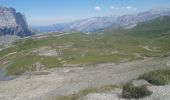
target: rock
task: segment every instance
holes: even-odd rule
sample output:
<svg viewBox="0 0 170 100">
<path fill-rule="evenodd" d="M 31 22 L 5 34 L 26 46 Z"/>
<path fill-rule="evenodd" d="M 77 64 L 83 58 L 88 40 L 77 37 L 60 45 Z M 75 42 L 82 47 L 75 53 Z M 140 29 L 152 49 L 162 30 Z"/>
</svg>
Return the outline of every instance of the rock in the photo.
<svg viewBox="0 0 170 100">
<path fill-rule="evenodd" d="M 33 64 L 33 69 L 34 67 L 36 71 L 40 71 L 46 69 L 44 68 L 46 67 L 39 62 L 35 62 L 37 63 Z"/>
<path fill-rule="evenodd" d="M 0 7 L 0 36 L 7 35 L 14 35 L 22 37 L 29 36 L 33 33 L 29 30 L 29 29 L 27 24 L 25 16 L 20 13 L 21 12 L 16 12 L 16 10 L 14 8 Z"/>
<path fill-rule="evenodd" d="M 170 62 L 169 60 L 166 64 L 167 67 L 170 67 Z"/>
<path fill-rule="evenodd" d="M 109 93 L 111 94 L 107 93 L 93 93 L 88 95 L 83 99 L 86 100 L 119 100 L 118 96 L 115 94 L 113 94 Z"/>
<path fill-rule="evenodd" d="M 0 44 L 2 47 L 3 48 L 9 47 L 13 45 L 13 41 L 14 43 L 15 41 L 20 39 L 20 37 L 12 35 L 6 35 L 4 36 L 0 36 Z"/>
<path fill-rule="evenodd" d="M 60 53 L 58 52 L 54 49 L 52 50 L 45 50 L 40 52 L 39 55 L 42 56 L 56 56 L 56 57 L 60 56 Z"/>
<path fill-rule="evenodd" d="M 145 80 L 135 80 L 131 83 L 133 83 L 133 85 L 137 87 L 145 85 L 150 86 L 151 84 Z"/>
<path fill-rule="evenodd" d="M 119 88 L 115 88 L 113 91 L 101 93 L 90 93 L 83 97 L 83 100 L 125 100 L 120 97 L 120 96 L 122 92 L 122 89 Z"/>
<path fill-rule="evenodd" d="M 170 96 L 170 85 L 166 85 L 164 86 L 153 86 L 149 87 L 149 90 L 153 92 L 151 96 L 141 99 L 142 100 L 169 100 Z"/>
<path fill-rule="evenodd" d="M 63 71 L 65 73 L 69 73 L 71 71 L 68 69 L 64 68 Z"/>
</svg>

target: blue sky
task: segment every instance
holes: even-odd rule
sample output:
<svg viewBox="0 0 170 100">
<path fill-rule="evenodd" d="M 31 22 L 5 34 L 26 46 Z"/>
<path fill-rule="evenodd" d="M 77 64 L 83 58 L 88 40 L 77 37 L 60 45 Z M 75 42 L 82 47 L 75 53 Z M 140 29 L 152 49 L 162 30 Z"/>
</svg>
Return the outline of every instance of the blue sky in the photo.
<svg viewBox="0 0 170 100">
<path fill-rule="evenodd" d="M 18 11 L 22 13 L 26 16 L 27 20 L 30 25 L 47 25 L 51 24 L 58 23 L 66 22 L 78 19 L 91 17 L 96 16 L 107 16 L 114 15 L 116 16 L 129 13 L 136 13 L 138 12 L 147 10 L 151 8 L 158 7 L 170 7 L 170 0 L 0 0 L 0 5 L 3 6 L 12 7 L 14 8 Z"/>
</svg>

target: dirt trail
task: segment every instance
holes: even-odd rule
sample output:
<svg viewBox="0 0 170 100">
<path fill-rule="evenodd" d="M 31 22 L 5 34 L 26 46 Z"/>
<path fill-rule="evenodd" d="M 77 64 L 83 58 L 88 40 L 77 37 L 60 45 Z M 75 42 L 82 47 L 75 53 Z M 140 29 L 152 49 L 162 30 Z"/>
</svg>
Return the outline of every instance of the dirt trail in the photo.
<svg viewBox="0 0 170 100">
<path fill-rule="evenodd" d="M 160 68 L 161 67 L 166 67 L 167 62 L 170 60 L 170 58 L 159 59 L 149 58 L 148 59 L 137 61 L 128 62 L 115 64 L 114 63 L 95 65 L 97 66 L 77 67 L 67 67 L 56 69 L 47 70 L 51 73 L 47 75 L 42 75 L 22 76 L 14 80 L 0 82 L 0 100 L 50 100 L 48 99 L 54 97 L 58 96 L 67 95 L 77 92 L 82 89 L 84 89 L 90 87 L 96 87 L 104 85 L 113 84 L 118 84 L 123 83 L 136 78 L 141 74 L 148 71 Z"/>
</svg>

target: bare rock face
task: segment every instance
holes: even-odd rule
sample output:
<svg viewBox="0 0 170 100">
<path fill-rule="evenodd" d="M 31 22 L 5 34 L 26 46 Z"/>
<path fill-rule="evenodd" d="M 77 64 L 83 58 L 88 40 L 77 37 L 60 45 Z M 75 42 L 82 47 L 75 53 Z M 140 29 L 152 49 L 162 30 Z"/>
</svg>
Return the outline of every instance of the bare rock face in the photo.
<svg viewBox="0 0 170 100">
<path fill-rule="evenodd" d="M 15 12 L 17 11 L 13 8 L 0 7 L 0 36 L 7 35 L 16 35 L 22 37 L 28 36 L 32 34 L 28 27 L 25 16 L 24 16 L 19 12 Z"/>
</svg>

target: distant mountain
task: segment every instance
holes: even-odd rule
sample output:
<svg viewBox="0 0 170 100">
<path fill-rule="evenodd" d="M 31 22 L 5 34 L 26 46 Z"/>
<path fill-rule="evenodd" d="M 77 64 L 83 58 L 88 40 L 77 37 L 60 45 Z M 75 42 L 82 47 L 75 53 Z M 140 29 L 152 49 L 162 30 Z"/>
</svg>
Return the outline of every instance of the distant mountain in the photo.
<svg viewBox="0 0 170 100">
<path fill-rule="evenodd" d="M 107 28 L 111 26 L 112 26 L 115 21 L 116 17 L 111 16 L 107 17 L 109 16 L 105 17 L 95 17 L 79 20 L 73 22 L 67 23 L 56 24 L 47 26 L 32 26 L 32 29 L 39 32 L 65 32 L 76 31 L 87 32 L 91 32 L 101 29 Z"/>
<path fill-rule="evenodd" d="M 70 23 L 64 27 L 62 31 L 78 31 L 87 32 L 91 32 L 101 29 L 107 28 L 113 25 L 113 24 L 116 20 L 116 17 L 110 16 L 108 17 L 94 17 L 86 19 L 80 20 Z"/>
<path fill-rule="evenodd" d="M 167 36 L 170 37 L 170 16 L 163 16 L 165 17 L 161 17 L 145 22 L 138 23 L 138 25 L 134 28 L 128 30 L 124 30 L 123 34 L 124 32 L 127 35 L 137 37 L 142 37 L 151 39 L 156 38 L 160 38 L 164 37 L 166 38 Z"/>
<path fill-rule="evenodd" d="M 170 9 L 168 8 L 155 8 L 153 9 L 148 10 L 150 11 L 142 12 L 137 14 L 131 15 L 125 15 L 118 17 L 115 23 L 116 24 L 120 26 L 126 26 L 134 24 L 137 24 L 139 22 L 143 22 L 158 18 L 162 16 L 170 16 Z"/>
<path fill-rule="evenodd" d="M 0 36 L 7 35 L 14 35 L 22 37 L 28 36 L 32 34 L 28 27 L 25 16 L 23 16 L 20 12 L 16 12 L 16 10 L 14 8 L 0 7 Z"/>
<path fill-rule="evenodd" d="M 94 17 L 86 19 L 78 20 L 70 23 L 58 24 L 47 26 L 31 27 L 35 30 L 39 32 L 67 32 L 74 31 L 89 32 L 93 32 L 95 31 L 104 29 L 112 27 L 116 28 L 119 27 L 125 27 L 129 26 L 130 27 L 134 26 L 139 22 L 143 22 L 157 18 L 163 16 L 170 16 L 170 8 L 155 8 L 153 9 L 148 10 L 150 11 L 142 12 L 137 14 L 125 15 L 117 17 L 112 16 L 100 17 Z"/>
</svg>

